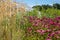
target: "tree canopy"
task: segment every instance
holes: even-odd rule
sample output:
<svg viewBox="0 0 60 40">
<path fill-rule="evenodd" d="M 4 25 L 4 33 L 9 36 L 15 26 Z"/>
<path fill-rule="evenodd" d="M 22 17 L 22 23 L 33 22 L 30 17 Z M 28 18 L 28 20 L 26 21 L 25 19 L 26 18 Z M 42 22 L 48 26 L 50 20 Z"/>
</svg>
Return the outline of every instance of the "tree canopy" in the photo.
<svg viewBox="0 0 60 40">
<path fill-rule="evenodd" d="M 45 10 L 49 8 L 59 9 L 60 11 L 60 4 L 56 3 L 52 5 L 38 5 L 31 7 L 40 11 L 43 9 L 45 9 Z"/>
</svg>

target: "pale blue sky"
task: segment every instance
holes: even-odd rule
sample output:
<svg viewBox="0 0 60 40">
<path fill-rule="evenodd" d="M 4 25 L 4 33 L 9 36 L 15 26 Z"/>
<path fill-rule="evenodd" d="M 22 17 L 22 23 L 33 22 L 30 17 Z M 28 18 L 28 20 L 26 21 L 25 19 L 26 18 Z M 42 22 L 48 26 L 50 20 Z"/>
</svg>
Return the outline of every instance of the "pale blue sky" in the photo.
<svg viewBox="0 0 60 40">
<path fill-rule="evenodd" d="M 37 5 L 47 4 L 51 5 L 55 3 L 59 3 L 60 5 L 60 0 L 14 0 L 17 2 L 23 2 L 32 7 L 32 6 Z"/>
</svg>

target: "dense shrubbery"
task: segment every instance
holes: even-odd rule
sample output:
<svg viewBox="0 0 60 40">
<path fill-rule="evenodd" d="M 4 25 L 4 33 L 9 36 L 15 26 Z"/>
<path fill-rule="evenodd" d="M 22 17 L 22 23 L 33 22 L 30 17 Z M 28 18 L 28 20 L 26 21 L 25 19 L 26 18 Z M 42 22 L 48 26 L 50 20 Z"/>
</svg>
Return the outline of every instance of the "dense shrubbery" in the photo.
<svg viewBox="0 0 60 40">
<path fill-rule="evenodd" d="M 21 24 L 25 26 L 21 26 L 25 28 L 22 29 L 25 31 L 25 40 L 56 40 L 60 40 L 60 16 L 56 17 L 52 19 L 53 18 L 49 18 L 45 17 L 39 18 L 36 16 L 27 16 L 29 17 L 25 16 L 24 15 L 25 19 L 25 24 Z M 30 38 L 31 38 L 32 39 L 30 39 Z"/>
<path fill-rule="evenodd" d="M 24 34 L 23 38 L 22 36 L 23 40 L 60 40 L 60 10 L 52 8 L 47 8 L 49 9 L 44 10 L 46 9 L 40 10 L 42 11 L 35 10 L 35 9 L 29 12 L 27 12 L 26 16 L 24 16 L 22 21 L 20 22 L 23 23 L 19 25 L 22 27 L 20 27 L 23 31 L 24 29 Z M 40 12 L 40 15 L 39 13 Z"/>
</svg>

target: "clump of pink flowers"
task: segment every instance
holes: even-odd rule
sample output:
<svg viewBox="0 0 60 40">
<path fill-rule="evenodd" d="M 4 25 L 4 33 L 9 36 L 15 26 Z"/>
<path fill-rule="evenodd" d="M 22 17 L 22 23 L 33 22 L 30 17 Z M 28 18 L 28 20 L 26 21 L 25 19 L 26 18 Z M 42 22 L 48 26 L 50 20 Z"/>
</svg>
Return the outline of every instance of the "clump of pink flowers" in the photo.
<svg viewBox="0 0 60 40">
<path fill-rule="evenodd" d="M 29 16 L 28 18 L 30 24 L 31 22 L 31 29 L 30 26 L 27 30 L 27 31 L 31 31 L 32 32 L 30 33 L 35 32 L 40 35 L 43 35 L 47 34 L 46 38 L 44 39 L 48 40 L 52 40 L 53 37 L 57 39 L 59 39 L 60 37 L 60 16 L 53 18 L 49 18 L 45 17 L 39 18 L 35 16 Z M 43 37 L 44 36 L 42 36 L 42 37 Z"/>
</svg>

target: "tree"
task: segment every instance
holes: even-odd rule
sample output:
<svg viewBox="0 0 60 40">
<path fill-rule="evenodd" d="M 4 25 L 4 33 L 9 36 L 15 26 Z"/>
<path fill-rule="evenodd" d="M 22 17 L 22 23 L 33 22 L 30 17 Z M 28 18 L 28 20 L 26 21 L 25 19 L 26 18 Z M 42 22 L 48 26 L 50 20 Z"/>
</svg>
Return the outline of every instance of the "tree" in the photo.
<svg viewBox="0 0 60 40">
<path fill-rule="evenodd" d="M 37 10 L 40 11 L 42 10 L 42 7 L 39 5 L 31 7 L 35 9 Z"/>
<path fill-rule="evenodd" d="M 39 6 L 41 5 L 35 5 L 37 6 L 33 6 L 32 8 L 37 9 L 39 11 L 44 10 L 42 9 L 47 10 L 48 8 L 52 8 L 52 6 L 50 5 L 45 5 Z"/>
<path fill-rule="evenodd" d="M 54 5 L 53 3 L 53 8 L 60 9 L 60 4 L 56 3 Z"/>
</svg>

